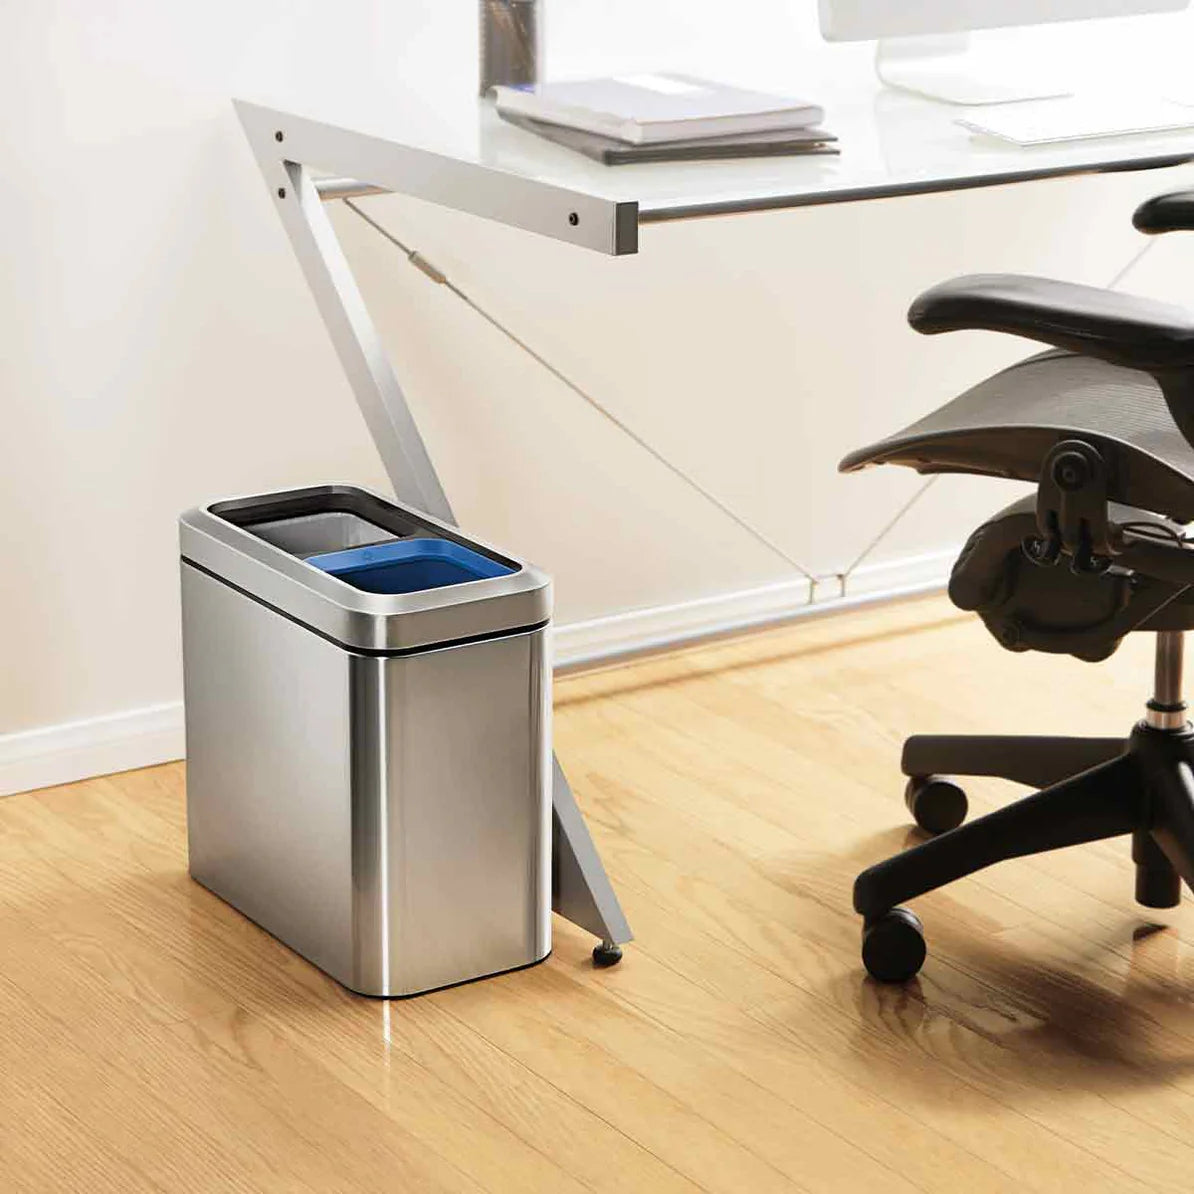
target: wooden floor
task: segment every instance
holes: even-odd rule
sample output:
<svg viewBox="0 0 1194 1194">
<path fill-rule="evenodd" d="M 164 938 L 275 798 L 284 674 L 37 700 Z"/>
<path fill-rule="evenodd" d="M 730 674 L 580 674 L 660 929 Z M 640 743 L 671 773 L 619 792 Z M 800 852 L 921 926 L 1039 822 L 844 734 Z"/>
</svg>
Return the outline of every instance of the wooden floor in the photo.
<svg viewBox="0 0 1194 1194">
<path fill-rule="evenodd" d="M 1002 652 L 976 623 L 935 599 L 831 619 L 559 684 L 556 741 L 638 937 L 618 969 L 592 971 L 589 938 L 557 920 L 555 955 L 539 968 L 391 1005 L 351 996 L 186 877 L 182 767 L 176 764 L 0 801 L 0 1190 L 73 1191 L 669 1191 L 945 1192 L 1188 1191 L 1194 1178 L 1194 933 L 1187 903 L 1166 930 L 1142 931 L 1125 841 L 1006 864 L 918 901 L 931 952 L 918 984 L 882 989 L 863 978 L 849 891 L 856 871 L 909 841 L 897 763 L 900 738 L 916 729 L 1120 733 L 1137 717 L 1150 669 L 1146 635 L 1102 666 Z M 991 808 L 1011 787 L 975 782 L 971 805 Z"/>
</svg>

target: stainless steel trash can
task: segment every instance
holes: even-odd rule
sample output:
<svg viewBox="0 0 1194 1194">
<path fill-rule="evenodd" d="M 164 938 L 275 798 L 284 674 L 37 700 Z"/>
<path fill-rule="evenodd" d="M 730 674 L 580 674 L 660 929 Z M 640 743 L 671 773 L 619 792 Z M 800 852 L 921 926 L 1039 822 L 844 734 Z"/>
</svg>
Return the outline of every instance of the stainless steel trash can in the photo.
<svg viewBox="0 0 1194 1194">
<path fill-rule="evenodd" d="M 467 539 L 453 527 L 353 486 L 325 486 L 221 502 L 189 511 L 180 520 L 190 873 L 195 879 L 355 992 L 383 996 L 409 995 L 535 963 L 550 952 L 551 857 L 549 579 L 535 568 Z"/>
</svg>

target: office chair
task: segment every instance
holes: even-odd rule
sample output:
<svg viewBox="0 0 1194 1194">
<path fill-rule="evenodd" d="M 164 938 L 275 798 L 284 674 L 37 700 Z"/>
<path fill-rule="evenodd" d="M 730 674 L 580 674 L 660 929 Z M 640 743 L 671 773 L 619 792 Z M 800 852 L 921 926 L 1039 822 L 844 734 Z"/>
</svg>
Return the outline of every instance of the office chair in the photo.
<svg viewBox="0 0 1194 1194">
<path fill-rule="evenodd" d="M 1172 305 L 1082 285 L 1011 275 L 975 275 L 943 283 L 922 294 L 910 308 L 909 321 L 922 334 L 978 329 L 1017 334 L 1051 347 L 994 375 L 916 423 L 843 459 L 842 472 L 893 462 L 926 473 L 959 472 L 1035 481 L 1037 492 L 1001 511 L 973 532 L 953 568 L 948 590 L 955 605 L 976 612 L 1004 648 L 1070 654 L 1092 663 L 1110 656 L 1130 630 L 1156 633 L 1154 692 L 1142 719 L 1124 739 L 925 735 L 908 738 L 902 755 L 908 809 L 931 839 L 865 870 L 854 883 L 854 909 L 864 918 L 862 956 L 867 971 L 879 981 L 903 982 L 917 974 L 926 956 L 923 925 L 904 902 L 1005 859 L 1131 833 L 1138 902 L 1153 909 L 1178 905 L 1182 879 L 1194 888 L 1194 735 L 1182 696 L 1183 631 L 1194 626 L 1194 540 L 1183 527 L 1194 520 L 1194 314 Z M 948 775 L 1001 776 L 1039 791 L 965 825 L 966 794 Z M 1136 210 L 1133 223 L 1146 234 L 1194 229 L 1194 190 L 1155 197 Z"/>
</svg>

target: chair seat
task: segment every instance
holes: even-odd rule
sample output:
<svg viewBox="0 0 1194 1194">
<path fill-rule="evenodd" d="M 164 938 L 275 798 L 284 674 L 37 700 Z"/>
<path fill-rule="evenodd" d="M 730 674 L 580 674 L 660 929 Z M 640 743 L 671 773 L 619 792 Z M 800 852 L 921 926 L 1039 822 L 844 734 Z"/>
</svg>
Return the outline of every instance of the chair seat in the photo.
<svg viewBox="0 0 1194 1194">
<path fill-rule="evenodd" d="M 1044 458 L 1060 439 L 1081 438 L 1097 447 L 1109 464 L 1109 498 L 1162 514 L 1183 523 L 1194 521 L 1194 450 L 1175 424 L 1158 383 L 1149 374 L 1063 351 L 1052 350 L 1024 360 L 983 381 L 944 406 L 901 431 L 845 457 L 840 466 L 844 473 L 883 463 L 907 465 L 922 473 L 959 472 L 1037 481 Z"/>
</svg>

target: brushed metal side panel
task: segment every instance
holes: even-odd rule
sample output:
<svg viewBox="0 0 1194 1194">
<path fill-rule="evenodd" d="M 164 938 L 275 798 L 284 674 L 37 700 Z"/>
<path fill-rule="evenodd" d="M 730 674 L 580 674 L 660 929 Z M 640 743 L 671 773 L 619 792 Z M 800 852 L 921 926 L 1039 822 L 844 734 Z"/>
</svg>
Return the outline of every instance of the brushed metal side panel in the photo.
<svg viewBox="0 0 1194 1194">
<path fill-rule="evenodd" d="M 331 125 L 243 100 L 235 100 L 236 109 L 271 191 L 291 180 L 292 193 L 280 198 L 279 211 L 288 227 L 295 221 L 299 201 L 307 197 L 293 194 L 293 172 L 299 164 L 358 179 L 425 200 L 604 253 L 617 254 L 634 250 L 625 244 L 628 217 L 638 210 L 634 203 L 554 183 L 453 152 L 443 153 Z"/>
<path fill-rule="evenodd" d="M 327 641 L 184 563 L 182 577 L 190 873 L 195 879 L 342 982 L 349 982 L 353 967 L 349 655 Z"/>
<path fill-rule="evenodd" d="M 357 765 L 354 848 L 358 969 L 351 984 L 356 990 L 389 995 L 409 994 L 541 961 L 550 950 L 551 824 L 550 749 L 550 679 L 546 632 L 541 630 L 402 658 L 353 658 L 354 759 Z"/>
</svg>

